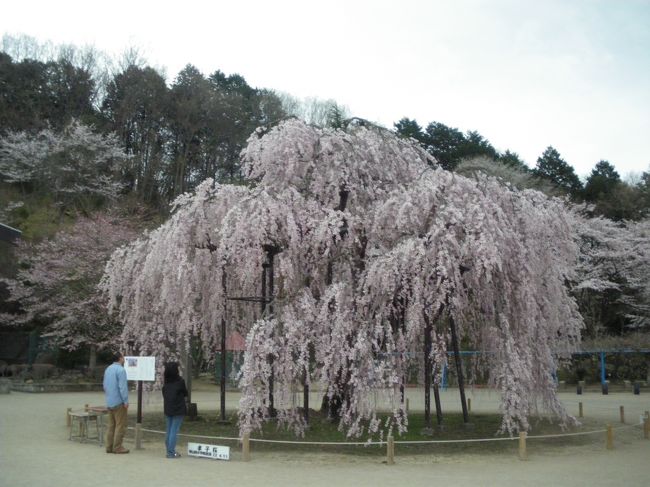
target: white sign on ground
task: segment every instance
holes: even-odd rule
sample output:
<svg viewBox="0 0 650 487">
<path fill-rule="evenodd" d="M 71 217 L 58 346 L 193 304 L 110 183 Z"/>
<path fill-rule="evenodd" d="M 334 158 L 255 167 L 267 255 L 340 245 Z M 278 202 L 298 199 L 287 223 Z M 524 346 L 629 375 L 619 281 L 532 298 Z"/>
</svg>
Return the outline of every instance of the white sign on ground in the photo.
<svg viewBox="0 0 650 487">
<path fill-rule="evenodd" d="M 138 381 L 155 381 L 155 357 L 151 356 L 125 356 L 125 361 L 124 366 L 127 376 L 127 380 Z"/>
<path fill-rule="evenodd" d="M 230 460 L 230 447 L 188 442 L 188 456 L 190 456 L 220 460 Z"/>
</svg>

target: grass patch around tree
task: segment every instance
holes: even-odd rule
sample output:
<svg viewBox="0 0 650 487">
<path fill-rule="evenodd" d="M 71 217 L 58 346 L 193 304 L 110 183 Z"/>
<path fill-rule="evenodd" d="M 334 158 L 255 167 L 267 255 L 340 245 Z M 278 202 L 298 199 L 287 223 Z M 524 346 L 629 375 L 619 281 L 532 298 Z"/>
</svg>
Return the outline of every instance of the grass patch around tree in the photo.
<svg viewBox="0 0 650 487">
<path fill-rule="evenodd" d="M 508 435 L 495 435 L 501 423 L 501 416 L 497 414 L 470 414 L 470 425 L 464 425 L 461 413 L 444 414 L 443 428 L 437 428 L 434 415 L 432 432 L 426 433 L 423 413 L 413 413 L 409 415 L 408 431 L 404 434 L 394 436 L 400 454 L 447 454 L 515 453 L 518 446 L 517 437 L 510 441 L 416 444 L 400 444 L 399 441 L 427 441 L 465 440 L 491 438 L 508 438 Z M 317 412 L 312 411 L 308 428 L 302 438 L 274 421 L 267 422 L 261 431 L 251 433 L 251 439 L 257 438 L 293 442 L 365 442 L 369 439 L 366 434 L 360 438 L 346 438 L 345 433 L 338 430 L 338 425 L 324 418 Z M 239 434 L 236 412 L 229 415 L 230 423 L 222 424 L 216 411 L 203 411 L 195 421 L 185 419 L 180 432 L 179 444 L 183 445 L 189 441 L 203 443 L 226 445 L 236 450 L 240 448 L 238 441 L 221 440 L 202 438 L 192 435 L 238 438 Z M 386 454 L 386 445 L 353 446 L 349 445 L 317 445 L 252 442 L 252 449 L 256 451 L 279 452 L 330 453 L 377 456 Z M 583 421 L 580 427 L 565 430 L 543 418 L 531 420 L 532 428 L 528 435 L 548 435 L 602 429 L 603 425 L 591 420 Z M 539 445 L 552 447 L 585 445 L 601 439 L 599 435 L 585 435 L 533 440 L 535 447 Z M 143 429 L 165 431 L 165 419 L 163 413 L 153 413 L 143 418 Z M 152 441 L 164 441 L 161 435 L 146 433 L 145 438 Z M 379 436 L 375 435 L 370 440 L 379 441 Z"/>
</svg>

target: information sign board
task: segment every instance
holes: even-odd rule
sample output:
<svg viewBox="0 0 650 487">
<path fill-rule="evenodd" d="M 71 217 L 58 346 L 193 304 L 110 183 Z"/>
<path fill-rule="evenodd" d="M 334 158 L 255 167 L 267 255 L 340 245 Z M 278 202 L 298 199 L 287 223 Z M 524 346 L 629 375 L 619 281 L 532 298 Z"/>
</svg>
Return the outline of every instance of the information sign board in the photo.
<svg viewBox="0 0 650 487">
<path fill-rule="evenodd" d="M 125 361 L 124 366 L 127 376 L 127 380 L 138 381 L 155 381 L 155 357 L 151 356 L 125 356 Z"/>
</svg>

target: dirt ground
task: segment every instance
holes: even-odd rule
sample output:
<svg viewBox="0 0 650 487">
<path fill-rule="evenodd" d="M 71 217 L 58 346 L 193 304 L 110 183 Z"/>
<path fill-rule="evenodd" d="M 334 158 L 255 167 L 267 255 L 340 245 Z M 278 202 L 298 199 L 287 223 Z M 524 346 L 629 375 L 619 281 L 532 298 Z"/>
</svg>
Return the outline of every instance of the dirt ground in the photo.
<svg viewBox="0 0 650 487">
<path fill-rule="evenodd" d="M 515 455 L 490 453 L 489 442 L 481 454 L 433 453 L 429 455 L 401 456 L 396 444 L 396 465 L 388 466 L 378 457 L 315 453 L 255 452 L 253 447 L 252 462 L 241 462 L 239 450 L 233 449 L 231 462 L 186 457 L 170 460 L 164 458 L 163 438 L 148 440 L 143 450 L 134 451 L 131 432 L 125 446 L 132 448 L 130 455 L 108 455 L 96 444 L 69 441 L 64 415 L 67 407 L 80 408 L 85 404 L 103 404 L 102 393 L 66 393 L 34 394 L 14 392 L 0 396 L 0 487 L 41 486 L 197 486 L 210 485 L 321 486 L 414 486 L 418 485 L 491 486 L 565 485 L 570 486 L 650 486 L 650 440 L 644 440 L 640 428 L 632 427 L 616 431 L 615 450 L 605 450 L 605 437 L 587 445 L 536 448 L 533 440 L 529 440 L 529 461 L 519 461 Z M 625 405 L 627 423 L 637 423 L 643 412 L 650 409 L 650 394 L 635 396 L 630 392 L 603 396 L 594 392 L 578 396 L 572 391 L 560 394 L 569 411 L 577 413 L 578 401 L 584 402 L 585 416 L 619 425 L 619 405 Z M 470 395 L 473 411 L 496 411 L 498 395 L 479 389 Z M 192 395 L 200 410 L 216 409 L 219 401 L 217 388 L 201 387 Z M 459 410 L 457 390 L 442 392 L 443 409 Z M 411 409 L 423 409 L 422 389 L 408 389 L 407 393 Z M 144 414 L 162 409 L 159 394 L 152 394 L 145 403 Z M 238 400 L 237 394 L 230 393 L 227 404 L 234 408 Z M 135 408 L 131 408 L 129 426 L 135 423 Z"/>
</svg>

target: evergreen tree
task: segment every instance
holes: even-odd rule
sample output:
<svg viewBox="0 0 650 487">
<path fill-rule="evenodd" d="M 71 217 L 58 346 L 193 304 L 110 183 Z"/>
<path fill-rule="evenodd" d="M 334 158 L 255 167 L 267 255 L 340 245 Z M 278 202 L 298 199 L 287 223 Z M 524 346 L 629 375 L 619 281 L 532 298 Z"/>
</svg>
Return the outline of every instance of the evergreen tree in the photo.
<svg viewBox="0 0 650 487">
<path fill-rule="evenodd" d="M 394 124 L 394 129 L 397 134 L 402 137 L 412 138 L 420 142 L 420 143 L 424 143 L 426 139 L 426 135 L 423 131 L 421 126 L 414 120 L 404 117 Z"/>
<path fill-rule="evenodd" d="M 582 191 L 582 185 L 572 166 L 571 166 L 562 158 L 557 150 L 550 145 L 537 160 L 537 164 L 534 173 L 538 176 L 549 180 L 557 186 L 573 196 L 577 196 Z"/>
<path fill-rule="evenodd" d="M 499 161 L 509 167 L 525 172 L 530 172 L 530 169 L 520 157 L 517 153 L 506 150 L 504 153 L 499 155 L 498 158 Z"/>
<path fill-rule="evenodd" d="M 456 168 L 462 156 L 469 156 L 463 149 L 465 138 L 462 132 L 455 128 L 449 127 L 444 124 L 437 122 L 431 122 L 426 128 L 426 139 L 427 149 L 436 159 L 441 166 L 447 170 L 452 170 Z"/>
<path fill-rule="evenodd" d="M 620 177 L 613 166 L 607 160 L 601 160 L 595 166 L 586 182 L 584 190 L 584 196 L 587 201 L 595 202 L 595 201 L 604 196 L 610 195 L 614 189 L 621 181 Z"/>
</svg>

